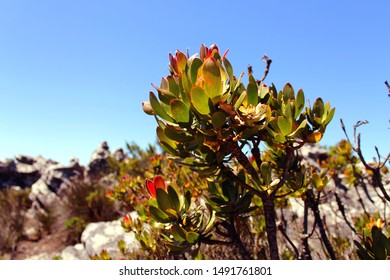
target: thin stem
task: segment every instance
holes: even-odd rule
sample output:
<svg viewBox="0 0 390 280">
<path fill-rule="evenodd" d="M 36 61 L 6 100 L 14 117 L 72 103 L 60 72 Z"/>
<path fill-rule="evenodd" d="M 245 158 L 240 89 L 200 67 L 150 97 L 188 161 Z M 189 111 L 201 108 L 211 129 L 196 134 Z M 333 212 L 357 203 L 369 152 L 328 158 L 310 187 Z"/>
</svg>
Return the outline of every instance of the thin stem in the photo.
<svg viewBox="0 0 390 280">
<path fill-rule="evenodd" d="M 356 233 L 356 231 L 354 227 L 353 227 L 349 221 L 346 216 L 345 209 L 344 205 L 343 205 L 341 200 L 337 193 L 338 192 L 334 192 L 336 199 L 337 204 L 340 211 L 341 212 L 344 219 L 347 224 L 351 229 L 352 231 Z"/>
<path fill-rule="evenodd" d="M 318 204 L 319 203 L 315 200 L 313 190 L 309 189 L 306 193 L 307 201 L 308 199 L 309 206 L 312 210 L 320 230 L 321 239 L 323 242 L 329 254 L 331 259 L 333 260 L 337 259 L 333 248 L 330 242 L 326 233 L 325 227 L 322 220 L 319 209 Z"/>
<path fill-rule="evenodd" d="M 372 178 L 374 187 L 376 186 L 380 189 L 386 200 L 390 202 L 390 197 L 383 185 L 380 167 L 380 163 L 377 167 L 373 167 L 368 164 L 365 159 L 361 151 L 360 134 L 358 136 L 358 142 L 357 147 L 354 148 L 354 149 L 358 155 L 358 156 L 365 168 L 373 172 Z"/>
<path fill-rule="evenodd" d="M 386 85 L 389 92 L 388 96 L 390 97 L 390 85 L 386 79 L 385 84 Z"/>
<path fill-rule="evenodd" d="M 275 196 L 277 192 L 285 183 L 287 179 L 288 173 L 290 169 L 290 164 L 294 158 L 294 148 L 292 148 L 288 146 L 286 146 L 286 158 L 282 173 L 279 183 L 276 185 L 271 194 L 271 196 Z"/>
<path fill-rule="evenodd" d="M 219 167 L 221 171 L 227 178 L 231 180 L 235 183 L 239 185 L 243 188 L 256 195 L 261 198 L 262 192 L 259 191 L 247 184 L 243 181 L 237 176 L 232 172 L 230 168 L 221 163 L 220 165 L 219 163 Z"/>
<path fill-rule="evenodd" d="M 262 57 L 262 61 L 266 62 L 266 66 L 264 72 L 264 74 L 261 80 L 259 81 L 257 81 L 259 85 L 265 80 L 269 72 L 270 66 L 272 62 L 272 61 L 269 57 L 264 54 L 263 59 Z"/>
<path fill-rule="evenodd" d="M 257 172 L 249 161 L 247 157 L 240 148 L 237 142 L 233 140 L 233 141 L 228 142 L 227 147 L 228 149 L 237 160 L 245 169 L 252 177 L 254 179 L 259 180 L 258 174 Z"/>
<path fill-rule="evenodd" d="M 300 258 L 299 257 L 299 252 L 296 246 L 295 245 L 289 237 L 286 232 L 284 225 L 281 223 L 280 222 L 277 226 L 278 229 L 282 234 L 293 249 L 294 250 L 295 258 L 296 259 Z"/>
<path fill-rule="evenodd" d="M 254 140 L 252 141 L 253 145 L 253 149 L 252 147 L 251 151 L 255 159 L 257 167 L 260 168 L 262 163 L 260 151 L 259 146 L 260 139 L 258 143 L 256 140 Z"/>
<path fill-rule="evenodd" d="M 311 251 L 308 242 L 309 237 L 308 230 L 308 211 L 309 209 L 307 201 L 305 199 L 304 206 L 304 212 L 303 229 L 302 236 L 301 241 L 302 239 L 303 253 L 303 259 L 308 260 L 312 260 Z"/>
</svg>

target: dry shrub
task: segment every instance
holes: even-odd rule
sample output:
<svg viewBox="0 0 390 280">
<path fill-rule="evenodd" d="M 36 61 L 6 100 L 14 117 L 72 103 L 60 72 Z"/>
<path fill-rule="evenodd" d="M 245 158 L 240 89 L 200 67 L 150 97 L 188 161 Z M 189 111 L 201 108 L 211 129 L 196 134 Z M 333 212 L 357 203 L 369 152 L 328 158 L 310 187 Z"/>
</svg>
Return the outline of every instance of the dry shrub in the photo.
<svg viewBox="0 0 390 280">
<path fill-rule="evenodd" d="M 22 235 L 24 219 L 24 215 L 25 211 L 29 208 L 31 203 L 28 199 L 29 190 L 26 190 L 18 188 L 10 188 L 8 189 L 4 189 L 0 191 L 0 221 L 1 225 L 0 236 L 0 255 L 4 255 L 6 253 L 14 251 L 16 247 L 17 242 L 21 239 Z"/>
</svg>

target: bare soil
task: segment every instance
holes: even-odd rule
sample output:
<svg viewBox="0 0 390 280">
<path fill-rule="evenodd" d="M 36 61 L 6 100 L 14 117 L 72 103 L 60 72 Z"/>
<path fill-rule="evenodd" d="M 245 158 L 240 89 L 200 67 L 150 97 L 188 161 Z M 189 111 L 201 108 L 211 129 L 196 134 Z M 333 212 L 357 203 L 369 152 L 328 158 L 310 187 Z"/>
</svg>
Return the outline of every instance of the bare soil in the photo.
<svg viewBox="0 0 390 280">
<path fill-rule="evenodd" d="M 36 241 L 22 240 L 17 243 L 16 249 L 11 255 L 11 259 L 15 260 L 34 259 L 44 259 L 42 260 L 52 259 L 55 257 L 60 255 L 61 251 L 71 244 L 72 246 L 74 242 L 69 238 L 70 230 L 65 227 L 65 222 L 68 218 L 64 212 L 62 207 L 58 207 L 54 214 L 54 220 L 49 233 L 43 233 L 41 238 Z"/>
</svg>

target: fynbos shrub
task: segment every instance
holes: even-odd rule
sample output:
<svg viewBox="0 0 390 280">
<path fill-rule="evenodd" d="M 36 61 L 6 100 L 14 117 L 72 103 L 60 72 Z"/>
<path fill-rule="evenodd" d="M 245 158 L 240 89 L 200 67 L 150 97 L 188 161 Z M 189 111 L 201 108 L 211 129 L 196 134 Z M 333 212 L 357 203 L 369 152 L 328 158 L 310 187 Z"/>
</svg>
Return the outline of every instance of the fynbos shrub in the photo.
<svg viewBox="0 0 390 280">
<path fill-rule="evenodd" d="M 256 210 L 264 216 L 270 259 L 280 259 L 277 236 L 277 217 L 275 211 L 277 204 L 285 198 L 293 195 L 301 197 L 312 211 L 321 230 L 321 236 L 332 259 L 335 255 L 323 227 L 315 193 L 325 187 L 328 179 L 324 174 L 309 170 L 299 164 L 297 152 L 305 143 L 316 143 L 320 141 L 336 110 L 318 98 L 311 107 L 305 107 L 305 98 L 302 90 L 296 92 L 288 82 L 280 92 L 274 85 L 268 86 L 263 83 L 266 75 L 260 80 L 255 78 L 250 67 L 246 86 L 242 81 L 243 75 L 236 77 L 233 72 L 233 68 L 227 57 L 227 52 L 221 55 L 216 44 L 208 48 L 202 44 L 199 56 L 188 56 L 178 50 L 175 55 L 169 54 L 170 75 L 163 77 L 159 87 L 154 86 L 158 94 L 150 91 L 149 100 L 143 103 L 143 108 L 146 113 L 154 116 L 158 125 L 156 130 L 159 142 L 166 152 L 171 154 L 173 161 L 189 167 L 200 175 L 208 179 L 208 197 L 204 207 L 191 214 L 185 213 L 191 209 L 189 205 L 191 195 L 186 192 L 180 197 L 174 188 L 157 188 L 155 197 L 158 203 L 149 207 L 151 218 L 169 225 L 171 235 L 165 237 L 168 249 L 172 252 L 189 251 L 203 243 L 212 244 L 228 244 L 237 246 L 243 259 L 253 257 L 242 241 L 241 233 L 245 219 Z M 186 230 L 182 220 L 189 215 L 190 230 Z M 265 57 L 267 61 L 266 74 L 271 61 Z M 216 239 L 216 235 L 224 238 L 222 240 Z"/>
</svg>

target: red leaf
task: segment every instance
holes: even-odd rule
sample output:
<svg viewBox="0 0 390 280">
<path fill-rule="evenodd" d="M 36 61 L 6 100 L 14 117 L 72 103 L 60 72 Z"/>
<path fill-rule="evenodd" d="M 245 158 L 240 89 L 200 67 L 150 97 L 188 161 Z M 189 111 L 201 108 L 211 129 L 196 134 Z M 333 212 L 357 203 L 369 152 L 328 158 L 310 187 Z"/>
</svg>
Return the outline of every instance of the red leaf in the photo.
<svg viewBox="0 0 390 280">
<path fill-rule="evenodd" d="M 154 182 L 148 179 L 146 179 L 146 186 L 148 191 L 151 196 L 155 198 L 156 196 L 156 190 Z"/>
<path fill-rule="evenodd" d="M 154 177 L 154 183 L 155 189 L 160 188 L 166 190 L 166 187 L 165 182 L 163 178 L 160 176 L 158 175 Z"/>
</svg>

